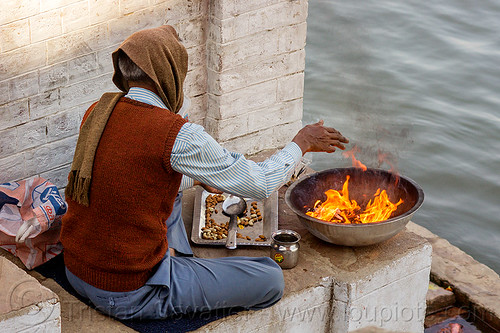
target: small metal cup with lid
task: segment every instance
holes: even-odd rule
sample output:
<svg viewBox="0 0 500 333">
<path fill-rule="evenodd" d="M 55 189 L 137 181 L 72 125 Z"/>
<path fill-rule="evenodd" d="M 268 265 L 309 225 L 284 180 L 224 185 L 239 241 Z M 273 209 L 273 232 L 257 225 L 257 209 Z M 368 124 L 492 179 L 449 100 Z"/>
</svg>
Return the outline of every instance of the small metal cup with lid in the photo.
<svg viewBox="0 0 500 333">
<path fill-rule="evenodd" d="M 299 242 L 301 238 L 299 234 L 292 230 L 277 230 L 271 236 L 272 240 L 271 244 L 270 257 L 283 269 L 287 269 L 295 267 L 297 264 L 298 260 Z"/>
</svg>

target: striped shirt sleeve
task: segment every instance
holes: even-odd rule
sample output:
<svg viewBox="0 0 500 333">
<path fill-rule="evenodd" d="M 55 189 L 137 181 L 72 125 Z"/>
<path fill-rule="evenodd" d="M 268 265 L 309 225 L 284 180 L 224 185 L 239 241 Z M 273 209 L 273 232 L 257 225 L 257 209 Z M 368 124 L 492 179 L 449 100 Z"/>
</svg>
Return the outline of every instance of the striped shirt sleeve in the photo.
<svg viewBox="0 0 500 333">
<path fill-rule="evenodd" d="M 181 183 L 179 188 L 179 192 L 194 186 L 194 179 L 188 176 L 183 174 L 182 176 Z"/>
<path fill-rule="evenodd" d="M 223 148 L 205 131 L 203 127 L 195 124 L 187 123 L 182 126 L 174 143 L 171 158 L 171 164 L 173 169 L 183 174 L 179 191 L 193 186 L 195 180 L 227 192 L 241 196 L 259 199 L 268 197 L 274 191 L 283 185 L 291 176 L 302 155 L 301 149 L 295 143 L 291 143 L 265 161 L 258 163 L 245 159 L 243 155 L 230 152 Z M 138 87 L 131 87 L 125 97 L 160 107 L 167 108 L 162 100 L 154 93 L 146 89 Z"/>
<path fill-rule="evenodd" d="M 230 152 L 222 147 L 198 124 L 186 123 L 181 128 L 174 143 L 171 158 L 171 164 L 173 169 L 183 174 L 208 185 L 236 195 L 258 199 L 264 199 L 288 181 L 302 155 L 302 151 L 298 145 L 292 142 L 263 162 L 258 163 L 246 159 L 242 154 Z"/>
</svg>

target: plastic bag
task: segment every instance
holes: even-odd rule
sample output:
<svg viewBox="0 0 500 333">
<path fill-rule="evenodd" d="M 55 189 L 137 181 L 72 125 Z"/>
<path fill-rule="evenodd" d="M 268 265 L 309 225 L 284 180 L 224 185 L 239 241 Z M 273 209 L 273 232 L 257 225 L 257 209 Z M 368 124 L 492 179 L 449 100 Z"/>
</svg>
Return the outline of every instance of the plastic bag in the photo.
<svg viewBox="0 0 500 333">
<path fill-rule="evenodd" d="M 0 247 L 19 257 L 27 268 L 31 269 L 40 265 L 62 252 L 62 245 L 59 241 L 61 222 L 61 217 L 67 212 L 67 206 L 55 185 L 40 177 L 35 177 L 23 181 L 0 184 Z M 40 222 L 40 229 L 29 237 L 24 243 L 15 243 L 15 237 L 22 223 L 34 217 Z"/>
</svg>

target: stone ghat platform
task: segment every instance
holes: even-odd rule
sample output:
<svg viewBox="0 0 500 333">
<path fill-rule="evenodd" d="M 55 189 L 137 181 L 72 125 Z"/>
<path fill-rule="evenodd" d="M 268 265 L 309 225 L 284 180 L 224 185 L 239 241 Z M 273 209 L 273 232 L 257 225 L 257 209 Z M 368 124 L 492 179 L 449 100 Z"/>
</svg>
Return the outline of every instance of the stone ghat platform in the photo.
<svg viewBox="0 0 500 333">
<path fill-rule="evenodd" d="M 279 194 L 279 229 L 293 229 L 301 234 L 299 261 L 295 268 L 283 271 L 286 285 L 282 300 L 270 308 L 259 311 L 245 311 L 213 322 L 203 327 L 198 331 L 223 332 L 261 332 L 276 331 L 299 332 L 348 332 L 370 326 L 381 327 L 390 331 L 407 332 L 422 332 L 425 316 L 425 306 L 431 263 L 431 246 L 425 239 L 411 232 L 404 231 L 387 241 L 373 246 L 354 248 L 333 245 L 320 240 L 308 233 L 283 200 L 285 188 Z M 16 327 L 10 325 L 21 321 L 17 314 L 29 314 L 29 307 L 47 308 L 51 315 L 58 316 L 60 307 L 60 319 L 50 317 L 53 323 L 48 331 L 57 331 L 61 319 L 63 332 L 116 332 L 133 331 L 121 323 L 101 314 L 79 301 L 54 282 L 33 271 L 28 272 L 32 277 L 15 267 L 20 273 L 36 282 L 33 277 L 39 280 L 43 289 L 48 294 L 39 300 L 32 300 L 19 309 L 5 309 L 0 315 L 0 328 Z M 196 257 L 213 258 L 225 256 L 269 256 L 270 247 L 242 247 L 232 251 L 220 246 L 204 246 L 192 245 Z M 185 191 L 183 199 L 183 217 L 190 237 L 195 195 L 194 189 Z M 21 263 L 5 251 L 1 251 L 0 260 L 13 266 L 6 258 L 21 267 Z M 32 314 L 22 320 L 23 329 L 29 329 L 31 318 L 34 328 L 40 324 Z M 1 278 L 7 278 L 11 274 L 4 270 Z M 10 279 L 12 287 L 17 284 Z M 7 288 L 7 284 L 2 284 L 1 288 Z"/>
<path fill-rule="evenodd" d="M 337 246 L 323 241 L 310 234 L 284 202 L 286 187 L 280 190 L 279 201 L 279 228 L 296 230 L 301 236 L 298 266 L 283 271 L 285 280 L 285 291 L 282 300 L 270 308 L 259 311 L 241 312 L 206 325 L 199 331 L 222 332 L 262 332 L 275 331 L 298 332 L 349 332 L 363 327 L 374 326 L 401 332 L 423 332 L 426 306 L 425 300 L 429 281 L 432 248 L 424 238 L 405 230 L 389 240 L 372 246 L 360 247 L 351 247 Z M 193 245 L 194 255 L 204 258 L 214 258 L 228 256 L 269 256 L 270 251 L 269 247 L 254 247 L 242 246 L 235 250 L 229 250 L 223 247 Z M 183 221 L 192 221 L 192 216 L 194 201 L 194 191 L 187 191 L 183 198 Z M 185 224 L 189 235 L 191 228 L 190 222 Z"/>
<path fill-rule="evenodd" d="M 308 233 L 284 201 L 285 186 L 279 193 L 279 229 L 293 229 L 301 234 L 299 262 L 295 268 L 283 271 L 286 285 L 282 300 L 270 308 L 259 311 L 246 311 L 215 321 L 197 330 L 215 332 L 260 332 L 275 331 L 306 332 L 352 332 L 357 330 L 371 332 L 373 327 L 396 332 L 423 332 L 429 277 L 430 272 L 433 281 L 443 286 L 451 286 L 457 299 L 457 306 L 466 306 L 493 328 L 500 328 L 500 278 L 497 274 L 448 242 L 422 227 L 410 222 L 405 230 L 387 241 L 371 246 L 357 248 L 337 246 L 322 241 Z M 46 278 L 34 271 L 22 272 L 22 263 L 4 250 L 0 250 L 0 303 L 6 306 L 0 306 L 0 331 L 32 331 L 36 329 L 55 332 L 62 328 L 62 332 L 134 332 L 130 328 L 92 309 L 68 293 L 54 281 Z M 196 256 L 206 258 L 229 256 L 269 256 L 270 247 L 242 247 L 232 251 L 220 246 L 201 246 L 192 244 Z M 183 218 L 190 238 L 195 195 L 195 189 L 184 191 L 183 204 Z M 25 290 L 29 284 L 29 290 L 36 290 L 34 294 Z M 50 320 L 39 320 L 37 314 Z M 13 297 L 12 289 L 21 297 Z M 270 153 L 255 158 L 260 160 Z"/>
</svg>

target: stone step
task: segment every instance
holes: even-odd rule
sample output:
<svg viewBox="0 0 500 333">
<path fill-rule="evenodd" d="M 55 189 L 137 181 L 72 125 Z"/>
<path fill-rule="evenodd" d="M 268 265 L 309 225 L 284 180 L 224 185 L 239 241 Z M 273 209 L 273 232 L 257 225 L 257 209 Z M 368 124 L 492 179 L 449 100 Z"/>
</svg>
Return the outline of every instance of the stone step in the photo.
<svg viewBox="0 0 500 333">
<path fill-rule="evenodd" d="M 136 331 L 88 306 L 66 291 L 56 282 L 52 279 L 46 278 L 34 270 L 27 271 L 20 260 L 7 251 L 0 249 L 0 332 L 36 331 L 47 332 L 84 332 L 93 333 L 110 332 L 131 333 Z"/>
<path fill-rule="evenodd" d="M 11 262 L 2 256 L 0 256 L 0 332 L 32 332 L 36 331 L 45 332 L 61 332 L 60 314 L 61 310 L 59 298 L 55 293 L 42 285 L 38 281 Z"/>
<path fill-rule="evenodd" d="M 428 315 L 442 310 L 452 306 L 455 304 L 455 296 L 453 292 L 449 290 L 443 288 L 439 286 L 432 282 L 429 283 L 428 291 L 426 297 L 426 302 L 427 306 L 426 313 Z"/>
</svg>

